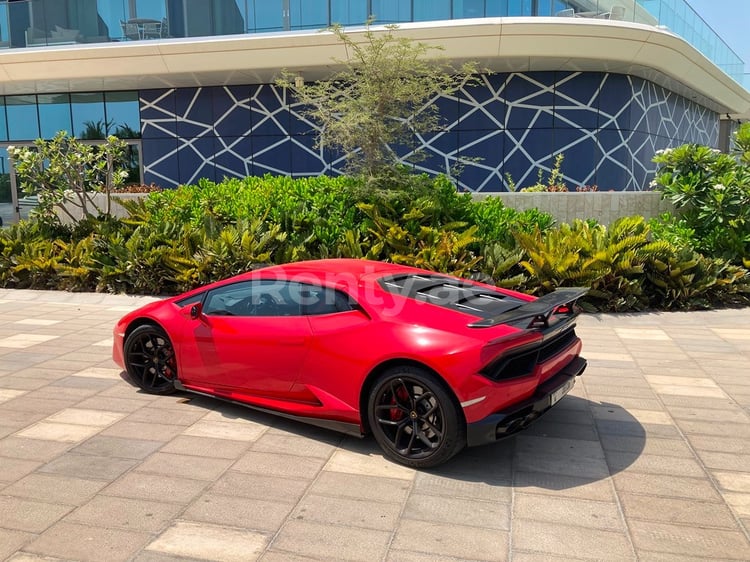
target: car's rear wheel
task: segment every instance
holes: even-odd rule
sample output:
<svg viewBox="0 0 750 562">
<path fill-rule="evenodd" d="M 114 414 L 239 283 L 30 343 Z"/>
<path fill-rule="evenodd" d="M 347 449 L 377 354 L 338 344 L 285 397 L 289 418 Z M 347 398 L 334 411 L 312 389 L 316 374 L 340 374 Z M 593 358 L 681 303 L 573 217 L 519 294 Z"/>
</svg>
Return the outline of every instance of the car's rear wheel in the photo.
<svg viewBox="0 0 750 562">
<path fill-rule="evenodd" d="M 154 394 L 168 394 L 175 391 L 174 382 L 177 376 L 176 360 L 173 346 L 167 334 L 159 327 L 155 325 L 144 325 L 135 329 L 127 338 L 124 345 L 125 367 L 132 381 L 145 391 Z"/>
<path fill-rule="evenodd" d="M 427 468 L 436 466 L 448 460 L 464 447 L 465 441 L 465 424 L 457 405 L 437 377 L 422 369 L 409 366 L 392 368 L 379 376 L 372 387 L 368 402 L 368 419 L 373 435 L 387 457 L 399 463 L 416 468 Z"/>
</svg>

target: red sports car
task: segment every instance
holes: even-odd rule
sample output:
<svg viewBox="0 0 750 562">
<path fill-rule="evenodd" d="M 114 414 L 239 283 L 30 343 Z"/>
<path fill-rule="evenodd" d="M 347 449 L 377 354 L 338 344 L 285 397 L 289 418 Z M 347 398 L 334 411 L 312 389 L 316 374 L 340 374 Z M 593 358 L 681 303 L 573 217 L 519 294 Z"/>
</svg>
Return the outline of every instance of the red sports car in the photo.
<svg viewBox="0 0 750 562">
<path fill-rule="evenodd" d="M 165 394 L 176 390 L 196 392 L 360 436 L 372 433 L 387 457 L 411 467 L 431 467 L 447 461 L 464 447 L 493 442 L 523 429 L 566 395 L 587 365 L 580 354 L 581 342 L 575 333 L 576 301 L 587 289 L 569 287 L 538 298 L 471 281 L 404 266 L 363 260 L 338 259 L 301 262 L 258 269 L 162 301 L 151 303 L 125 316 L 114 328 L 114 362 L 126 369 L 131 379 L 147 392 Z"/>
</svg>

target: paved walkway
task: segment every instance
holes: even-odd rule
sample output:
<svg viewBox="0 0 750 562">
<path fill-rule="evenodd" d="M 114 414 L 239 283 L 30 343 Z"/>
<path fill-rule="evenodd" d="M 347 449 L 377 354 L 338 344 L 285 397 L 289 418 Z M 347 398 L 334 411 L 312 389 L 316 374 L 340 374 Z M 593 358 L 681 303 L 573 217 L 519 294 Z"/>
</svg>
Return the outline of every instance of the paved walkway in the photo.
<svg viewBox="0 0 750 562">
<path fill-rule="evenodd" d="M 586 316 L 578 323 L 590 366 L 570 396 L 530 430 L 505 443 L 466 451 L 438 471 L 418 472 L 385 461 L 371 439 L 358 440 L 187 394 L 159 398 L 139 393 L 124 380 L 110 359 L 111 328 L 118 317 L 147 299 L 113 296 L 0 290 L 0 559 L 22 561 L 59 559 L 95 561 L 238 560 L 288 561 L 299 560 L 512 560 L 517 562 L 560 560 L 750 560 L 750 309 L 691 313 Z"/>
</svg>

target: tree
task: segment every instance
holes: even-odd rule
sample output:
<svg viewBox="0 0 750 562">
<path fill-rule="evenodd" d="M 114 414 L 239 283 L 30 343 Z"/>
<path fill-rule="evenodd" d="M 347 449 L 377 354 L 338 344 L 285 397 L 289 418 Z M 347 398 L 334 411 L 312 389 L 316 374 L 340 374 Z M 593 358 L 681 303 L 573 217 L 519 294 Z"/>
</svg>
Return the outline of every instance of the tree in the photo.
<svg viewBox="0 0 750 562">
<path fill-rule="evenodd" d="M 113 136 L 109 136 L 104 143 L 95 145 L 82 143 L 74 137 L 70 137 L 65 131 L 60 131 L 52 140 L 37 139 L 32 147 L 8 147 L 7 151 L 14 164 L 20 186 L 26 195 L 39 195 L 39 213 L 48 218 L 55 218 L 55 209 L 66 215 L 74 222 L 81 220 L 70 209 L 77 209 L 83 218 L 110 214 L 110 192 L 121 186 L 128 173 L 123 167 L 127 146 L 125 142 Z M 95 193 L 104 193 L 106 197 L 105 209 L 99 209 L 92 198 Z"/>
<path fill-rule="evenodd" d="M 348 59 L 334 61 L 343 68 L 324 81 L 301 83 L 294 74 L 286 71 L 276 84 L 290 89 L 305 108 L 301 113 L 321 126 L 316 147 L 330 147 L 346 154 L 348 172 L 373 177 L 388 175 L 401 163 L 394 149 L 395 145 L 413 147 L 416 136 L 440 130 L 440 118 L 437 105 L 430 102 L 442 95 L 450 95 L 474 79 L 479 70 L 476 63 L 467 62 L 457 67 L 448 61 L 432 55 L 443 48 L 413 40 L 398 33 L 398 25 L 388 25 L 376 31 L 369 21 L 362 36 L 348 34 L 340 25 L 328 28 L 345 47 Z"/>
</svg>

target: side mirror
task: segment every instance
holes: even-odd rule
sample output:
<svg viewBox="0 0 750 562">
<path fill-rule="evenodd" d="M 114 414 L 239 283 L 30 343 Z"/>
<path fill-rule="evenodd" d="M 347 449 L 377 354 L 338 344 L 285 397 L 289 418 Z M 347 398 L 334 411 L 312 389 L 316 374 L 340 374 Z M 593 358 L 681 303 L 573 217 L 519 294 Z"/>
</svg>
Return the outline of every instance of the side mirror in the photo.
<svg viewBox="0 0 750 562">
<path fill-rule="evenodd" d="M 191 306 L 190 311 L 190 317 L 192 320 L 196 320 L 200 318 L 202 315 L 202 303 L 196 303 Z"/>
</svg>

